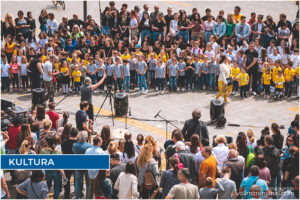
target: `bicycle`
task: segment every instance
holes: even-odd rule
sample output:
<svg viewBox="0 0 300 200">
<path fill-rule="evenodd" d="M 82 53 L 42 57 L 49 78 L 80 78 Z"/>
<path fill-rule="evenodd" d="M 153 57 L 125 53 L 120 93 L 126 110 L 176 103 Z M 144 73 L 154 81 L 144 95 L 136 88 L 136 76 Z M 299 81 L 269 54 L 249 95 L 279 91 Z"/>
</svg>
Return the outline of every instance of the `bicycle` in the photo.
<svg viewBox="0 0 300 200">
<path fill-rule="evenodd" d="M 63 10 L 65 10 L 65 4 L 64 0 L 57 0 L 59 1 L 55 0 L 52 0 L 53 5 L 56 7 L 58 6 L 58 4 L 62 6 Z"/>
</svg>

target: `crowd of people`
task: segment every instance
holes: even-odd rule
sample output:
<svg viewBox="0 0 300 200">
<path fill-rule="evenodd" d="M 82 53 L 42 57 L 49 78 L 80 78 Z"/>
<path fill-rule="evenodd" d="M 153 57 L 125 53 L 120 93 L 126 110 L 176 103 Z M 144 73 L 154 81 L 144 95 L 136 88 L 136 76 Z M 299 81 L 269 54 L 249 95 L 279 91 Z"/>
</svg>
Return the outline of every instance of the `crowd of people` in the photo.
<svg viewBox="0 0 300 200">
<path fill-rule="evenodd" d="M 30 11 L 25 15 L 22 10 L 18 11 L 17 18 L 13 19 L 13 15 L 8 12 L 2 22 L 1 37 L 3 41 L 1 48 L 1 68 L 2 92 L 10 91 L 11 82 L 14 91 L 26 91 L 31 89 L 43 87 L 51 94 L 47 96 L 52 102 L 54 94 L 61 92 L 65 94 L 71 92 L 78 93 L 85 77 L 90 77 L 93 85 L 106 74 L 106 81 L 93 93 L 102 92 L 112 88 L 116 91 L 123 92 L 129 92 L 138 87 L 140 93 L 147 93 L 149 88 L 156 90 L 161 94 L 166 90 L 165 84 L 170 91 L 201 90 L 219 90 L 217 97 L 223 95 L 227 103 L 227 96 L 238 94 L 243 98 L 250 94 L 256 95 L 261 94 L 266 98 L 270 98 L 271 94 L 277 99 L 290 98 L 295 87 L 299 98 L 299 24 L 298 19 L 292 24 L 284 13 L 280 14 L 280 20 L 276 24 L 271 15 L 265 16 L 259 13 L 252 12 L 248 20 L 239 6 L 234 7 L 234 13 L 225 15 L 224 11 L 220 10 L 218 16 L 212 16 L 211 9 L 207 8 L 204 16 L 200 16 L 197 8 L 193 8 L 192 13 L 181 10 L 177 13 L 173 13 L 172 8 L 168 7 L 166 16 L 156 5 L 153 12 L 149 12 L 149 7 L 146 3 L 142 9 L 137 6 L 132 10 L 128 10 L 128 5 L 124 3 L 119 11 L 116 7 L 114 2 L 110 2 L 101 14 L 101 24 L 97 24 L 90 14 L 84 22 L 75 13 L 71 19 L 63 16 L 59 24 L 53 13 L 48 13 L 46 9 L 42 10 L 38 18 L 40 26 L 38 28 L 34 17 Z"/>
<path fill-rule="evenodd" d="M 137 5 L 130 12 L 125 2 L 119 12 L 112 0 L 101 14 L 101 24 L 97 24 L 90 14 L 84 22 L 75 13 L 71 20 L 64 16 L 59 24 L 53 13 L 43 9 L 39 17 L 39 29 L 30 11 L 25 18 L 23 10 L 19 10 L 16 20 L 8 12 L 2 22 L 1 33 L 2 44 L 1 49 L 1 92 L 11 92 L 10 81 L 14 91 L 20 92 L 43 87 L 47 93 L 46 98 L 49 102 L 47 111 L 44 105 L 36 105 L 29 120 L 25 123 L 18 117 L 14 117 L 6 133 L 1 131 L 1 154 L 83 154 L 110 155 L 110 170 L 26 170 L 0 171 L 1 181 L 1 198 L 34 199 L 49 198 L 49 191 L 53 189 L 53 198 L 58 199 L 63 192 L 63 198 L 68 199 L 72 198 L 71 187 L 74 182 L 74 198 L 101 199 L 110 198 L 129 199 L 136 198 L 183 199 L 282 198 L 299 199 L 299 115 L 293 120 L 285 138 L 281 132 L 278 124 L 274 123 L 262 130 L 260 138 L 255 138 L 255 133 L 250 129 L 245 132 L 240 131 L 234 143 L 233 139 L 219 134 L 211 142 L 205 122 L 200 121 L 201 113 L 196 109 L 192 114 L 193 118 L 187 121 L 182 129 L 173 130 L 171 138 L 160 147 L 151 135 L 138 134 L 135 139 L 130 132 L 126 132 L 121 140 L 113 138 L 109 125 L 103 125 L 101 132 L 92 137 L 94 118 L 92 100 L 92 93 L 111 91 L 128 93 L 138 87 L 140 93 L 147 93 L 149 87 L 162 94 L 167 84 L 170 91 L 219 90 L 216 99 L 224 95 L 224 101 L 228 102 L 228 96 L 239 92 L 242 99 L 251 95 L 263 94 L 266 99 L 274 94 L 274 98 L 282 100 L 283 96 L 291 97 L 295 85 L 299 96 L 299 22 L 291 23 L 284 14 L 280 14 L 280 21 L 276 24 L 269 14 L 264 21 L 264 15 L 252 12 L 249 21 L 241 12 L 241 7 L 235 6 L 233 14 L 228 14 L 226 18 L 222 9 L 217 16 L 212 16 L 210 8 L 205 9 L 206 16 L 201 17 L 196 7 L 189 16 L 184 9 L 175 14 L 169 7 L 165 16 L 156 5 L 151 13 L 146 3 L 141 10 Z M 76 112 L 76 123 L 70 123 L 69 112 L 63 112 L 62 116 L 55 112 L 54 96 L 61 92 L 65 94 L 81 92 L 80 110 Z M 10 173 L 12 183 L 16 184 L 17 197 L 11 197 L 12 190 L 7 186 L 4 173 Z"/>
<path fill-rule="evenodd" d="M 84 100 L 80 105 L 80 109 L 76 114 L 76 125 L 71 123 L 67 112 L 64 112 L 62 119 L 54 110 L 54 103 L 49 103 L 49 112 L 45 112 L 44 106 L 38 105 L 29 123 L 22 123 L 19 118 L 15 117 L 7 132 L 1 132 L 1 154 L 77 154 L 110 155 L 110 169 L 104 170 L 21 170 L 6 171 L 11 177 L 9 189 L 6 183 L 3 170 L 1 169 L 1 198 L 32 199 L 50 198 L 49 193 L 52 187 L 54 199 L 62 198 L 67 199 L 72 198 L 71 187 L 74 187 L 74 198 L 99 199 L 113 198 L 126 199 L 148 198 L 169 199 L 220 199 L 270 199 L 299 199 L 299 114 L 296 115 L 290 126 L 286 138 L 281 132 L 278 124 L 274 123 L 262 130 L 259 138 L 255 138 L 255 133 L 250 129 L 245 132 L 239 132 L 235 141 L 231 138 L 223 135 L 213 136 L 213 141 L 209 141 L 209 133 L 205 122 L 200 121 L 201 113 L 197 108 L 192 114 L 192 119 L 187 120 L 182 130 L 178 129 L 173 130 L 171 138 L 165 142 L 163 146 L 159 146 L 156 140 L 150 135 L 138 134 L 135 139 L 129 131 L 125 132 L 121 139 L 113 138 L 109 125 L 104 125 L 101 131 L 92 137 L 89 130 L 93 128 L 87 125 L 86 114 L 89 104 Z M 14 198 L 10 196 L 15 185 L 17 194 Z M 77 113 L 80 119 L 86 119 L 82 121 L 77 120 Z M 162 167 L 162 160 L 166 161 Z"/>
</svg>

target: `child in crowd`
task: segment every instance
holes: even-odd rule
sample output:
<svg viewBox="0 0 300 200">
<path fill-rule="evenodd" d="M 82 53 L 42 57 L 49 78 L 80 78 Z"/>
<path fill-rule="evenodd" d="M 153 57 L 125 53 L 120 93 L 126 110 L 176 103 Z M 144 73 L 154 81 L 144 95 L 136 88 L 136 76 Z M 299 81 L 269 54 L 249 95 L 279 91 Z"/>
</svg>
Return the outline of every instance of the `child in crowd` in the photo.
<svg viewBox="0 0 300 200">
<path fill-rule="evenodd" d="M 124 78 L 124 73 L 123 66 L 120 62 L 120 58 L 118 57 L 116 57 L 115 60 L 116 64 L 115 62 L 113 73 L 113 77 L 115 82 L 115 92 L 117 92 L 118 88 L 120 92 L 123 92 L 123 88 L 122 86 Z"/>
<path fill-rule="evenodd" d="M 110 58 L 112 57 L 108 58 L 106 68 L 107 81 L 106 84 L 107 82 L 107 87 L 108 89 L 112 89 L 113 77 L 113 75 L 114 67 L 112 58 Z"/>
<path fill-rule="evenodd" d="M 62 74 L 62 84 L 63 94 L 67 94 L 69 91 L 69 86 L 68 88 L 70 80 L 69 75 L 70 74 L 69 71 L 68 62 L 65 60 L 62 61 L 62 67 L 61 65 L 60 71 Z"/>
<path fill-rule="evenodd" d="M 238 91 L 238 87 L 239 83 L 238 85 L 239 80 L 240 68 L 239 69 L 238 64 L 236 61 L 233 65 L 232 69 L 233 83 L 233 89 L 232 94 L 235 95 Z"/>
<path fill-rule="evenodd" d="M 261 82 L 263 83 L 264 93 L 265 93 L 264 98 L 270 98 L 270 88 L 272 76 L 271 75 L 270 70 L 269 68 L 265 68 L 264 73 L 263 73 Z"/>
<path fill-rule="evenodd" d="M 148 62 L 149 68 L 148 72 L 150 81 L 150 87 L 153 88 L 155 87 L 155 73 L 156 61 L 155 54 L 153 51 L 150 55 L 150 58 L 148 58 Z"/>
<path fill-rule="evenodd" d="M 292 69 L 293 63 L 293 62 L 289 61 L 287 67 L 284 71 L 285 85 L 285 96 L 287 96 L 287 98 L 291 97 L 292 91 L 293 80 L 294 74 L 294 70 Z"/>
<path fill-rule="evenodd" d="M 192 57 L 189 56 L 187 60 L 186 67 L 186 87 L 188 91 L 189 89 L 189 91 L 193 89 L 193 76 L 195 69 L 194 63 L 192 61 Z"/>
<path fill-rule="evenodd" d="M 283 86 L 285 82 L 285 81 L 282 70 L 280 69 L 278 72 L 278 76 L 276 77 L 274 82 L 275 84 L 275 95 L 274 100 L 278 100 L 278 96 L 280 100 L 282 100 L 283 94 Z"/>
<path fill-rule="evenodd" d="M 176 56 L 173 56 L 172 60 L 172 64 L 169 65 L 169 81 L 170 79 L 169 89 L 170 93 L 173 89 L 174 92 L 177 91 L 177 86 L 178 72 L 179 68 Z"/>
<path fill-rule="evenodd" d="M 73 80 L 74 82 L 75 90 L 75 94 L 79 94 L 80 88 L 80 83 L 81 73 L 79 69 L 79 65 L 77 64 L 75 64 L 74 71 L 72 73 Z"/>
<path fill-rule="evenodd" d="M 80 81 L 80 85 L 82 85 L 84 80 L 86 76 L 87 70 L 84 60 L 81 60 L 80 64 L 80 68 L 79 69 L 81 73 Z"/>
<path fill-rule="evenodd" d="M 156 66 L 155 73 L 155 77 L 159 93 L 162 94 L 164 90 L 164 83 L 166 74 L 165 65 L 162 60 L 163 59 L 159 59 Z"/>
<path fill-rule="evenodd" d="M 144 93 L 147 94 L 148 92 L 147 84 L 146 81 L 146 77 L 145 75 L 147 71 L 148 67 L 145 61 L 144 62 L 144 58 L 143 54 L 139 55 L 138 56 L 137 69 L 136 69 L 138 76 L 139 89 L 140 89 L 139 93 L 142 94 L 144 88 Z"/>
<path fill-rule="evenodd" d="M 295 76 L 294 75 L 295 79 L 294 77 L 295 80 L 297 92 L 297 97 L 298 99 L 300 95 L 299 84 L 299 67 L 300 66 L 296 67 L 294 72 Z"/>
<path fill-rule="evenodd" d="M 57 74 L 53 76 L 55 76 L 55 86 L 57 93 L 59 92 L 61 81 L 59 78 L 60 68 L 61 63 L 59 61 L 59 57 L 57 56 L 55 56 L 52 64 L 53 66 L 53 74 Z"/>
<path fill-rule="evenodd" d="M 4 55 L 0 56 L 2 57 L 1 70 L 1 91 L 4 92 L 6 90 L 8 93 L 10 90 L 10 66 L 7 62 L 7 57 Z"/>
<path fill-rule="evenodd" d="M 28 88 L 28 72 L 27 74 L 28 65 L 26 56 L 22 56 L 21 59 L 19 66 L 20 66 L 20 73 L 22 81 L 23 89 L 24 93 Z"/>
<path fill-rule="evenodd" d="M 239 76 L 239 80 L 240 94 L 241 98 L 247 97 L 246 93 L 248 84 L 249 84 L 249 76 L 247 72 L 246 74 L 246 70 L 247 69 L 243 68 L 242 67 L 241 72 Z"/>
<path fill-rule="evenodd" d="M 209 86 L 209 68 L 208 64 L 209 66 L 208 56 L 206 55 L 204 55 L 203 58 L 204 61 L 201 66 L 201 84 L 200 88 L 203 89 L 203 85 L 205 84 L 205 89 L 208 90 Z"/>
<path fill-rule="evenodd" d="M 185 64 L 184 59 L 183 57 L 179 57 L 179 64 L 178 62 L 179 69 L 178 84 L 179 89 L 181 89 L 181 91 L 185 91 L 185 74 L 186 62 Z"/>
<path fill-rule="evenodd" d="M 137 75 L 136 73 L 137 63 L 138 61 L 134 52 L 131 52 L 131 58 L 129 59 L 130 73 L 130 87 L 132 90 L 135 89 L 137 82 L 137 77 L 136 79 Z"/>
<path fill-rule="evenodd" d="M 201 65 L 202 65 L 200 61 L 200 57 L 198 54 L 195 59 L 195 62 L 193 63 L 194 67 L 192 68 L 196 69 L 194 71 L 194 90 L 200 90 L 201 80 Z"/>
<path fill-rule="evenodd" d="M 102 58 L 99 58 L 99 56 L 96 56 L 97 60 L 97 65 L 98 63 L 97 68 L 98 66 L 97 71 L 97 82 L 98 82 L 103 78 L 106 68 L 106 67 Z M 99 87 L 101 93 L 104 93 L 104 84 L 101 84 Z"/>
<path fill-rule="evenodd" d="M 129 91 L 130 93 L 130 67 L 129 63 L 127 59 L 124 59 L 123 62 L 123 71 L 124 75 L 123 86 L 123 91 L 125 94 L 126 89 L 128 93 Z"/>
<path fill-rule="evenodd" d="M 87 66 L 87 73 L 90 78 L 91 78 L 92 82 L 92 84 L 96 84 L 97 79 L 96 81 L 97 66 L 93 57 L 92 56 L 89 58 L 90 62 Z M 96 93 L 96 90 L 94 90 L 94 93 Z"/>
<path fill-rule="evenodd" d="M 272 74 L 272 80 L 274 84 L 276 78 L 278 74 L 278 71 L 281 71 L 282 69 L 280 66 L 280 60 L 276 60 L 275 63 L 275 67 L 274 65 L 273 69 L 271 68 L 273 73 Z"/>
<path fill-rule="evenodd" d="M 56 131 L 59 127 L 58 128 L 59 122 L 60 117 L 59 117 L 58 113 L 55 112 L 55 104 L 54 102 L 50 102 L 48 105 L 49 111 L 45 113 L 49 116 L 50 121 L 51 119 L 52 125 L 51 129 L 55 130 Z"/>
<path fill-rule="evenodd" d="M 209 73 L 209 87 L 210 87 L 209 89 L 213 91 L 214 89 L 215 91 L 215 87 L 216 73 L 216 67 L 215 58 L 214 55 L 211 59 L 211 62 L 208 63 Z"/>
<path fill-rule="evenodd" d="M 12 56 L 12 60 L 10 64 L 10 69 L 11 69 L 10 71 L 13 84 L 13 90 L 16 91 L 15 89 L 15 85 L 17 87 L 17 91 L 19 91 L 19 79 L 18 81 L 19 75 L 20 67 L 18 63 L 17 62 L 17 57 L 14 53 Z"/>
</svg>

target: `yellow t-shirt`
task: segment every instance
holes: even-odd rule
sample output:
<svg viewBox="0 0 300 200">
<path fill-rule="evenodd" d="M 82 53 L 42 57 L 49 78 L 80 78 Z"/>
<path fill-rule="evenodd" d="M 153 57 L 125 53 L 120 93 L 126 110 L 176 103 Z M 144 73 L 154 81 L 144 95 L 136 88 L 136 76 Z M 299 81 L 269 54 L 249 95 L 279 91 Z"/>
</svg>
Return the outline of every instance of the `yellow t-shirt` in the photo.
<svg viewBox="0 0 300 200">
<path fill-rule="evenodd" d="M 72 58 L 68 57 L 67 60 L 67 62 L 72 63 Z M 80 58 L 77 58 L 78 63 L 80 63 Z"/>
<path fill-rule="evenodd" d="M 249 79 L 249 75 L 246 73 L 240 73 L 239 78 L 241 86 L 243 86 L 247 85 Z"/>
<path fill-rule="evenodd" d="M 85 60 L 84 58 L 83 62 L 84 60 L 84 66 L 86 66 L 90 63 L 89 60 Z"/>
<path fill-rule="evenodd" d="M 236 22 L 237 25 L 240 21 L 241 23 L 241 17 L 244 15 L 240 14 L 237 16 L 234 14 L 233 13 L 233 17 Z M 237 21 L 238 19 L 238 23 Z"/>
<path fill-rule="evenodd" d="M 68 67 L 61 67 L 60 70 L 60 72 L 65 73 L 67 73 L 69 71 Z"/>
<path fill-rule="evenodd" d="M 158 55 L 154 52 L 156 60 L 157 58 L 158 60 Z M 151 58 L 151 54 L 149 52 L 148 57 L 149 58 Z"/>
<path fill-rule="evenodd" d="M 13 41 L 10 45 L 7 41 L 5 44 L 6 49 L 6 53 L 13 53 L 15 47 L 15 43 Z"/>
<path fill-rule="evenodd" d="M 240 69 L 241 68 L 237 67 L 238 68 L 232 67 L 232 73 L 233 79 L 236 79 L 240 73 Z"/>
<path fill-rule="evenodd" d="M 60 63 L 53 63 L 54 67 L 55 70 L 59 71 Z"/>
<path fill-rule="evenodd" d="M 297 74 L 299 78 L 299 66 L 295 68 L 297 69 L 294 70 L 294 75 L 296 75 Z"/>
<path fill-rule="evenodd" d="M 125 55 L 123 54 L 122 53 L 121 58 L 122 60 L 127 59 L 128 61 L 131 57 L 130 54 Z"/>
<path fill-rule="evenodd" d="M 168 55 L 166 54 L 162 56 L 162 61 L 166 64 L 168 60 Z M 159 53 L 158 58 L 161 58 L 161 54 L 160 55 Z"/>
<path fill-rule="evenodd" d="M 275 80 L 276 84 L 276 88 L 281 88 L 282 89 L 284 85 L 284 84 L 277 85 L 279 84 L 277 83 L 284 83 L 285 81 L 284 76 L 282 75 L 279 77 L 278 75 Z"/>
<path fill-rule="evenodd" d="M 81 72 L 79 70 L 77 71 L 74 70 L 72 74 L 72 75 L 74 82 L 80 82 L 80 78 Z M 74 77 L 77 76 L 79 77 Z"/>
<path fill-rule="evenodd" d="M 294 75 L 294 71 L 295 70 L 286 68 L 284 71 L 284 74 L 286 79 L 284 80 L 288 81 L 292 80 L 292 79 Z"/>
<path fill-rule="evenodd" d="M 263 73 L 262 77 L 263 81 L 263 84 L 266 85 L 270 85 L 272 76 L 271 77 L 271 73 L 268 74 L 264 73 Z"/>
<path fill-rule="evenodd" d="M 44 54 L 43 56 L 42 60 L 43 58 L 43 63 L 45 63 L 47 59 L 47 58 Z"/>
<path fill-rule="evenodd" d="M 275 80 L 278 75 L 278 71 L 283 69 L 280 67 L 276 68 L 278 67 L 274 67 L 273 70 L 273 74 L 272 75 L 273 79 L 272 79 L 274 83 L 275 81 Z"/>
</svg>

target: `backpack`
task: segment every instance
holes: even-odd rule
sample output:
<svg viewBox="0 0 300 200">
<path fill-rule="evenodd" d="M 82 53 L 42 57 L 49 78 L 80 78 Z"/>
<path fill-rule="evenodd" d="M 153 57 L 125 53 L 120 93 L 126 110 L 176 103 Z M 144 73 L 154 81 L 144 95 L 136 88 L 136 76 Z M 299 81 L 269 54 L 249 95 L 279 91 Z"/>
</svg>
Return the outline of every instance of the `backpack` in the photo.
<svg viewBox="0 0 300 200">
<path fill-rule="evenodd" d="M 245 165 L 248 170 L 252 165 L 253 165 L 255 161 L 255 157 L 256 157 L 254 153 L 252 152 L 251 147 L 252 146 L 248 146 L 248 150 L 249 150 L 246 160 Z"/>
<path fill-rule="evenodd" d="M 178 169 L 182 169 L 184 166 L 180 161 L 178 153 L 175 153 L 175 155 L 178 160 Z"/>
<path fill-rule="evenodd" d="M 156 186 L 156 182 L 153 174 L 151 170 L 150 169 L 150 164 L 149 164 L 145 172 L 144 176 L 144 180 L 142 186 L 143 188 L 147 190 L 151 190 Z"/>
</svg>

